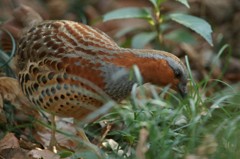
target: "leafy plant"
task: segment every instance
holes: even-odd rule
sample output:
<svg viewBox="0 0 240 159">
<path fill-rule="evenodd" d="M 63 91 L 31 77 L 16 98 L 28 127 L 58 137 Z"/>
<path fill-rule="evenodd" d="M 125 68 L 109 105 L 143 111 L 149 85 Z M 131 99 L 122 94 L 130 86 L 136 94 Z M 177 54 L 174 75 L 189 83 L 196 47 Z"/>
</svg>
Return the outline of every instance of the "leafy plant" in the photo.
<svg viewBox="0 0 240 159">
<path fill-rule="evenodd" d="M 146 44 L 155 39 L 157 39 L 161 46 L 164 47 L 164 40 L 166 39 L 171 40 L 175 40 L 177 35 L 186 36 L 190 36 L 186 30 L 170 30 L 172 25 L 169 25 L 170 21 L 173 21 L 183 25 L 188 28 L 194 31 L 204 38 L 210 45 L 213 45 L 212 40 L 211 34 L 212 30 L 210 25 L 203 19 L 194 16 L 181 13 L 174 13 L 162 14 L 160 9 L 163 2 L 167 0 L 149 0 L 152 4 L 152 8 L 143 7 L 143 8 L 132 7 L 130 8 L 123 8 L 119 9 L 109 12 L 103 16 L 103 21 L 107 21 L 111 20 L 122 19 L 137 18 L 146 20 L 153 28 L 151 31 L 143 32 L 138 34 L 133 37 L 132 48 L 143 48 Z M 176 0 L 188 8 L 190 8 L 187 0 Z M 183 38 L 181 41 L 184 42 L 190 42 Z M 175 34 L 176 36 L 172 36 Z M 190 38 L 193 39 L 193 37 Z"/>
</svg>

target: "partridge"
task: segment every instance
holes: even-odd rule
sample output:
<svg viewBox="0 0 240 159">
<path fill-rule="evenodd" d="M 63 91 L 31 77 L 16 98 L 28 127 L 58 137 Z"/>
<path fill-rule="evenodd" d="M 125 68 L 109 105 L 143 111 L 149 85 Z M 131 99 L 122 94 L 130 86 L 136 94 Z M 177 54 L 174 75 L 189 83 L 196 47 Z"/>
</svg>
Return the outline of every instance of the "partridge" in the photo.
<svg viewBox="0 0 240 159">
<path fill-rule="evenodd" d="M 162 51 L 148 50 L 143 50 L 127 49 L 121 48 L 115 43 L 105 34 L 88 26 L 70 21 L 63 20 L 59 21 L 45 21 L 40 23 L 29 30 L 23 35 L 19 41 L 16 57 L 20 85 L 24 93 L 32 103 L 48 111 L 61 116 L 71 116 L 78 119 L 84 118 L 88 114 L 101 107 L 105 101 L 105 97 L 109 96 L 115 100 L 120 100 L 125 98 L 131 91 L 133 84 L 137 82 L 135 78 L 130 79 L 130 71 L 133 65 L 137 65 L 145 82 L 149 82 L 157 85 L 164 86 L 170 84 L 172 88 L 178 90 L 183 96 L 186 92 L 186 87 L 187 81 L 185 68 L 181 61 L 174 55 Z"/>
<path fill-rule="evenodd" d="M 36 18 L 31 21 L 19 37 L 16 54 L 13 61 L 13 64 L 18 75 L 19 82 L 23 92 L 33 104 L 38 106 L 53 114 L 61 116 L 70 117 L 80 120 L 97 110 L 110 99 L 119 101 L 127 97 L 131 91 L 132 87 L 137 81 L 136 77 L 131 75 L 133 66 L 136 65 L 139 69 L 145 83 L 151 83 L 160 86 L 170 85 L 172 89 L 178 91 L 182 96 L 186 95 L 187 91 L 186 87 L 187 83 L 187 72 L 183 63 L 173 54 L 162 51 L 146 49 L 131 49 L 119 47 L 111 38 L 101 31 L 80 23 L 66 20 L 57 20 L 43 21 Z M 28 16 L 23 18 L 22 21 L 27 21 Z M 27 9 L 22 6 L 22 10 Z"/>
</svg>

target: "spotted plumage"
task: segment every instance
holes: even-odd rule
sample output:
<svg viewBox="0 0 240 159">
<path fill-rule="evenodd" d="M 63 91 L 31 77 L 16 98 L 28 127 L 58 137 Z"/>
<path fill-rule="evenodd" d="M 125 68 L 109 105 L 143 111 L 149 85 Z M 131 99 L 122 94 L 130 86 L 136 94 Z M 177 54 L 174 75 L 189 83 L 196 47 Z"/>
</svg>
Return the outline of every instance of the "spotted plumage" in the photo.
<svg viewBox="0 0 240 159">
<path fill-rule="evenodd" d="M 158 85 L 171 85 L 173 89 L 177 90 L 184 94 L 186 93 L 186 89 L 187 77 L 185 67 L 181 61 L 174 55 L 162 51 L 150 50 L 143 50 L 127 49 L 119 47 L 115 42 L 104 33 L 86 25 L 71 21 L 62 20 L 58 21 L 44 21 L 36 24 L 30 27 L 22 34 L 18 43 L 18 47 L 15 61 L 20 84 L 24 93 L 32 103 L 54 114 L 62 116 L 68 116 L 81 119 L 98 109 L 111 98 L 118 101 L 124 99 L 130 92 L 134 83 L 136 83 L 135 77 L 130 78 L 131 69 L 133 65 L 137 65 L 143 77 L 145 83 L 148 82 Z"/>
</svg>

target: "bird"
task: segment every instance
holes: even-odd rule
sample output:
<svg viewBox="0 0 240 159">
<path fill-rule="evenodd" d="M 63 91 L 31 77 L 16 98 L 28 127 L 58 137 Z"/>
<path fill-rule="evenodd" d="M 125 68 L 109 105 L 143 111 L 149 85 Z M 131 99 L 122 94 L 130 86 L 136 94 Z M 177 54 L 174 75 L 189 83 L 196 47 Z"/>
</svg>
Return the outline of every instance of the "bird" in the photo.
<svg viewBox="0 0 240 159">
<path fill-rule="evenodd" d="M 136 65 L 139 69 L 144 81 L 154 84 L 162 86 L 170 84 L 173 89 L 177 90 L 184 96 L 186 92 L 186 83 L 187 85 L 186 72 L 183 63 L 175 56 L 167 52 L 152 50 L 141 50 L 121 48 L 105 34 L 86 25 L 75 22 L 63 20 L 58 21 L 46 21 L 39 24 L 27 31 L 19 41 L 16 56 L 19 80 L 20 85 L 24 93 L 32 103 L 48 111 L 61 116 L 70 116 L 78 119 L 82 119 L 90 113 L 103 105 L 105 94 L 113 99 L 118 101 L 124 99 L 131 91 L 133 85 L 137 82 L 135 78 L 129 79 L 132 66 Z"/>
<path fill-rule="evenodd" d="M 137 83 L 137 78 L 132 74 L 133 66 L 137 66 L 145 83 L 150 83 L 159 86 L 165 86 L 170 85 L 170 87 L 178 92 L 185 97 L 187 93 L 187 71 L 185 65 L 179 58 L 172 54 L 164 51 L 148 49 L 140 49 L 122 48 L 111 38 L 103 32 L 90 26 L 77 22 L 66 20 L 38 20 L 28 23 L 17 41 L 17 49 L 12 64 L 18 77 L 19 83 L 23 92 L 34 106 L 35 105 L 54 115 L 66 117 L 72 117 L 78 120 L 82 120 L 90 114 L 99 109 L 110 99 L 120 101 L 126 98 L 130 93 L 134 84 Z M 25 5 L 17 11 L 28 9 Z"/>
</svg>

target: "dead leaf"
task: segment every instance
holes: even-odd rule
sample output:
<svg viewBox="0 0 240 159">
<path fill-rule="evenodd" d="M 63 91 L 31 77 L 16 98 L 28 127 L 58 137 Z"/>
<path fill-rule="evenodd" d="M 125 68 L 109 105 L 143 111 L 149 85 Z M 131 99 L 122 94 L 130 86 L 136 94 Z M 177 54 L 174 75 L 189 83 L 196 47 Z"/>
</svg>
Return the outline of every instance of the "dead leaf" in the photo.
<svg viewBox="0 0 240 159">
<path fill-rule="evenodd" d="M 119 156 L 123 156 L 124 152 L 121 147 L 120 145 L 119 147 L 119 145 L 115 140 L 111 139 L 106 139 L 102 144 L 103 147 L 105 148 L 109 148 L 114 151 L 117 151 L 117 153 Z M 126 155 L 128 156 L 130 154 L 127 153 Z"/>
<path fill-rule="evenodd" d="M 15 9 L 14 10 L 12 13 L 14 17 L 4 23 L 1 27 L 2 28 L 10 32 L 15 39 L 18 40 L 19 40 L 21 34 L 24 33 L 24 29 L 25 30 L 29 27 L 31 27 L 38 23 L 42 21 L 42 19 L 40 15 L 30 7 L 29 7 L 25 5 L 21 5 Z"/>
<path fill-rule="evenodd" d="M 34 149 L 36 150 L 32 150 L 28 152 L 29 159 L 41 159 L 39 158 L 44 159 L 60 159 L 60 156 L 54 153 L 49 150 L 48 150 Z"/>
<path fill-rule="evenodd" d="M 5 100 L 11 102 L 12 104 L 16 106 L 20 109 L 18 106 L 23 104 L 26 105 L 31 105 L 29 101 L 23 94 L 21 90 L 19 85 L 18 80 L 10 77 L 0 77 L 0 95 L 2 95 L 4 101 Z"/>
<path fill-rule="evenodd" d="M 13 133 L 9 133 L 7 134 L 6 134 L 4 138 L 0 141 L 0 150 L 11 148 L 18 148 L 20 147 L 19 144 L 18 140 Z"/>
<path fill-rule="evenodd" d="M 1 95 L 0 96 L 0 123 L 6 123 L 6 117 L 3 110 L 3 99 Z"/>
<path fill-rule="evenodd" d="M 200 144 L 196 150 L 196 154 L 189 154 L 184 158 L 187 159 L 206 159 L 210 158 L 207 156 L 214 154 L 217 150 L 218 145 L 216 141 L 215 136 L 210 134 L 206 134 L 204 138 L 201 144 L 201 146 Z"/>
<path fill-rule="evenodd" d="M 19 142 L 20 147 L 26 150 L 30 150 L 38 148 L 43 148 L 42 145 L 38 144 L 39 143 L 34 143 L 28 140 L 30 139 L 26 138 L 28 139 L 21 138 L 20 137 Z"/>
<path fill-rule="evenodd" d="M 137 158 L 141 159 L 145 159 L 145 153 L 146 153 L 148 149 L 147 145 L 147 141 L 149 133 L 147 129 L 146 128 L 142 128 L 140 131 L 138 144 L 137 145 L 136 150 L 136 154 Z"/>
<path fill-rule="evenodd" d="M 217 143 L 214 135 L 209 134 L 205 135 L 205 136 L 202 143 L 197 149 L 197 154 L 201 156 L 204 156 L 213 154 L 217 151 L 218 143 Z"/>
<path fill-rule="evenodd" d="M 207 159 L 209 158 L 199 156 L 192 154 L 190 154 L 186 156 L 185 159 Z"/>
<path fill-rule="evenodd" d="M 74 149 L 77 147 L 78 143 L 75 139 L 74 141 L 74 137 L 69 136 L 62 134 L 65 133 L 70 134 L 73 136 L 77 137 L 77 132 L 73 123 L 73 122 L 72 118 L 64 118 L 56 117 L 56 119 L 55 121 L 57 130 L 58 130 L 64 133 L 60 133 L 56 132 L 55 137 L 58 143 L 58 145 L 63 146 L 68 149 Z M 51 138 L 51 134 L 52 130 L 41 124 L 38 124 L 36 128 L 36 134 L 34 135 L 37 140 L 45 147 L 48 147 Z M 47 116 L 51 115 L 49 114 L 44 112 L 45 115 Z M 42 123 L 44 121 L 43 117 L 42 119 Z"/>
<path fill-rule="evenodd" d="M 0 77 L 0 96 L 2 96 L 3 100 L 4 101 L 8 101 L 13 105 L 19 110 L 20 110 L 26 114 L 31 115 L 37 118 L 38 118 L 39 114 L 38 113 L 34 107 L 31 103 L 23 93 L 18 82 L 18 80 L 10 77 Z M 1 102 L 0 105 L 1 107 Z"/>
<path fill-rule="evenodd" d="M 23 149 L 19 148 L 6 148 L 8 149 L 3 149 L 0 153 L 1 158 L 6 159 L 29 159 L 27 156 L 27 154 Z"/>
</svg>

